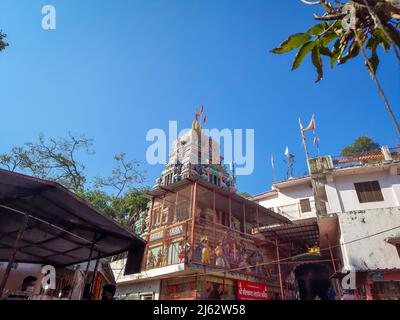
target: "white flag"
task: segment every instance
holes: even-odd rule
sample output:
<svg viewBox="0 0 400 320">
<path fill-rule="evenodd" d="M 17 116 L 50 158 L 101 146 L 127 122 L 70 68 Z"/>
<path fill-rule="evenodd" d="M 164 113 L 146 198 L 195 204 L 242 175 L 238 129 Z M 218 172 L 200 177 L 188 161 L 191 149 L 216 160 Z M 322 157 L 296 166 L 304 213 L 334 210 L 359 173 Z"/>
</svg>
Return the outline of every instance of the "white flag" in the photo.
<svg viewBox="0 0 400 320">
<path fill-rule="evenodd" d="M 313 115 L 311 120 L 309 124 L 306 128 L 303 129 L 303 131 L 311 131 L 316 129 L 314 128 L 316 128 L 314 115 Z"/>
<path fill-rule="evenodd" d="M 313 140 L 314 146 L 319 147 L 319 138 L 315 137 L 314 138 L 314 142 Z"/>
<path fill-rule="evenodd" d="M 275 167 L 274 158 L 272 154 L 271 155 L 271 163 L 273 170 Z"/>
<path fill-rule="evenodd" d="M 286 157 L 289 157 L 290 153 L 288 147 L 286 147 L 285 154 Z"/>
</svg>

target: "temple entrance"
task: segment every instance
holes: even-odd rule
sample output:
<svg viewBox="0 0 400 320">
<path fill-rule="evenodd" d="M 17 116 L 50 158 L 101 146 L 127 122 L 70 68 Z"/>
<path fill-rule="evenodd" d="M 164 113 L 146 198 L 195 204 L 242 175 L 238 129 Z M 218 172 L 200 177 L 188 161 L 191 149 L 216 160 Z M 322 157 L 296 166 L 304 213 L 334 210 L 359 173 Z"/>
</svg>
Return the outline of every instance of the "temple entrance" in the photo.
<svg viewBox="0 0 400 320">
<path fill-rule="evenodd" d="M 331 285 L 329 278 L 330 273 L 327 267 L 321 264 L 305 264 L 298 267 L 295 272 L 296 279 L 298 283 L 300 298 L 302 300 L 313 300 L 317 296 L 323 300 L 328 300 L 328 290 Z"/>
</svg>

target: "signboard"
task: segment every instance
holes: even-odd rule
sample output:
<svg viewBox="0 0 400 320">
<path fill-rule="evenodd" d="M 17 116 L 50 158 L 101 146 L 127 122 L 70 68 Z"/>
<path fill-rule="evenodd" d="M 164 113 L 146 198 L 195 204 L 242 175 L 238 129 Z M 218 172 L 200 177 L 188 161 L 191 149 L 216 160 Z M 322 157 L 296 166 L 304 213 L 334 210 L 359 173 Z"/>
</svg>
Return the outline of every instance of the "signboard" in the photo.
<svg viewBox="0 0 400 320">
<path fill-rule="evenodd" d="M 170 229 L 169 230 L 169 235 L 172 236 L 178 235 L 182 233 L 183 233 L 183 225 L 179 225 L 179 226 L 174 227 Z"/>
<path fill-rule="evenodd" d="M 150 236 L 150 240 L 148 241 L 155 241 L 163 238 L 164 236 L 164 230 L 162 230 L 151 234 Z"/>
<path fill-rule="evenodd" d="M 379 272 L 377 272 L 369 274 L 369 279 L 373 281 L 382 281 L 386 280 L 384 278 L 384 274 Z"/>
<path fill-rule="evenodd" d="M 237 300 L 268 300 L 268 289 L 266 284 L 249 282 L 243 281 L 238 281 L 237 284 Z"/>
</svg>

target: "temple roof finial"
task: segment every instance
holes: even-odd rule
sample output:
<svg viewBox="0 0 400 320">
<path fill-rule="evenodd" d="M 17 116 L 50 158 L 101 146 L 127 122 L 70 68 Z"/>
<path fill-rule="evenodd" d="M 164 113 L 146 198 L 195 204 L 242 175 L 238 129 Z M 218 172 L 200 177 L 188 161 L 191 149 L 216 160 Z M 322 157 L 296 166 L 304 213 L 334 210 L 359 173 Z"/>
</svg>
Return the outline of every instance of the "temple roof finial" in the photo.
<svg viewBox="0 0 400 320">
<path fill-rule="evenodd" d="M 202 129 L 202 124 L 204 125 L 206 122 L 206 116 L 204 113 L 204 107 L 202 104 L 200 107 L 200 113 L 199 113 L 196 108 L 195 117 L 195 119 L 192 124 L 192 129 L 196 130 L 197 131 L 201 131 Z"/>
</svg>

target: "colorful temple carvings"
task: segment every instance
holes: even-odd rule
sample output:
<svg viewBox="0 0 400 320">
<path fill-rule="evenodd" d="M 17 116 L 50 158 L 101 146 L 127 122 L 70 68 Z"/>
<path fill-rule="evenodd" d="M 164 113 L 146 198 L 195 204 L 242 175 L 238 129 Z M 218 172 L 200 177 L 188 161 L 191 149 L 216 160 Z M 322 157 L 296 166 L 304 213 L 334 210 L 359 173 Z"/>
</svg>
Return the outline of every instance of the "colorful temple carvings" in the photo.
<svg viewBox="0 0 400 320">
<path fill-rule="evenodd" d="M 215 185 L 231 192 L 236 192 L 236 183 L 234 175 L 234 166 L 231 164 L 231 175 L 228 171 L 227 165 L 223 164 L 223 160 L 220 154 L 220 144 L 204 133 L 199 119 L 199 114 L 196 112 L 195 120 L 193 121 L 192 128 L 173 142 L 173 150 L 169 158 L 169 161 L 160 177 L 156 182 L 156 186 L 167 186 L 189 177 L 198 177 Z M 205 116 L 201 111 L 200 114 L 204 123 Z"/>
</svg>

